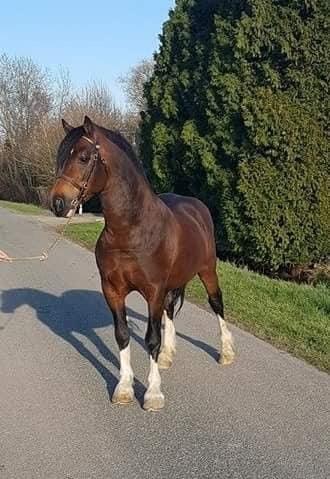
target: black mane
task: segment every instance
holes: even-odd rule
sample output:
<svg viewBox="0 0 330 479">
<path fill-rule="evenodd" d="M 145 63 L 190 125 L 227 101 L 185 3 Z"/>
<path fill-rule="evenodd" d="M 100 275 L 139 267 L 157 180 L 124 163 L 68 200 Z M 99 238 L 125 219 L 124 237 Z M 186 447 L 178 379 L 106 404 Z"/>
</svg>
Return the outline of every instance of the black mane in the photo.
<svg viewBox="0 0 330 479">
<path fill-rule="evenodd" d="M 98 127 L 106 137 L 125 153 L 130 159 L 141 173 L 145 176 L 145 172 L 141 161 L 140 161 L 131 145 L 125 137 L 118 131 L 110 130 L 103 127 Z M 62 168 L 66 160 L 69 156 L 71 150 L 77 142 L 82 136 L 86 134 L 83 127 L 81 126 L 72 129 L 66 136 L 61 143 L 59 147 L 57 158 L 57 169 Z"/>
</svg>

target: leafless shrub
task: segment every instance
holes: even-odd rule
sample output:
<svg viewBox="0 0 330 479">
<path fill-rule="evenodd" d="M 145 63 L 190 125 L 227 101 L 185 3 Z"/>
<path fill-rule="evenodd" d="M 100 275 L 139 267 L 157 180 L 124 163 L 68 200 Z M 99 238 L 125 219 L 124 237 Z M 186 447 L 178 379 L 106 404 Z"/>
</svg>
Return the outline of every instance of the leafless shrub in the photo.
<svg viewBox="0 0 330 479">
<path fill-rule="evenodd" d="M 153 72 L 154 66 L 153 60 L 148 59 L 144 59 L 129 70 L 127 74 L 119 78 L 119 82 L 121 83 L 124 92 L 126 96 L 129 108 L 133 113 L 138 114 L 140 111 L 145 109 L 144 85 L 150 78 Z"/>
<path fill-rule="evenodd" d="M 29 58 L 11 58 L 5 55 L 0 55 L 0 137 L 2 141 L 0 161 L 0 194 L 9 198 L 30 201 L 34 200 L 32 192 L 38 175 L 34 157 L 35 146 L 38 141 L 38 131 L 42 123 L 44 123 L 51 113 L 52 107 L 52 100 L 50 92 L 50 78 L 47 71 L 38 66 Z"/>
<path fill-rule="evenodd" d="M 29 202 L 45 202 L 48 188 L 53 183 L 55 158 L 58 145 L 64 135 L 60 121 L 62 117 L 75 126 L 81 125 L 85 114 L 90 116 L 97 123 L 108 128 L 121 131 L 130 141 L 134 140 L 136 124 L 132 114 L 123 112 L 117 107 L 107 86 L 101 82 L 92 82 L 78 92 L 74 92 L 68 71 L 61 69 L 56 75 L 52 75 L 29 59 L 24 57 L 14 58 L 4 55 L 0 57 L 0 198 Z"/>
</svg>

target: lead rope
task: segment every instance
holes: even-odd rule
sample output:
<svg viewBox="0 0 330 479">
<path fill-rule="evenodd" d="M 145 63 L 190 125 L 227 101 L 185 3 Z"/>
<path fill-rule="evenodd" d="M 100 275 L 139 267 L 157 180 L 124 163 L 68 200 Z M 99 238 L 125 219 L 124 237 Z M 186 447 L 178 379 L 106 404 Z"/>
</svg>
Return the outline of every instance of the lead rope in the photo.
<svg viewBox="0 0 330 479">
<path fill-rule="evenodd" d="M 63 238 L 66 230 L 68 226 L 72 220 L 80 204 L 79 202 L 75 207 L 74 210 L 73 214 L 69 217 L 67 221 L 63 226 L 60 233 L 59 234 L 49 246 L 45 251 L 43 251 L 41 255 L 35 256 L 12 257 L 8 258 L 10 259 L 3 262 L 7 262 L 30 261 L 40 260 L 38 261 L 44 261 L 48 259 L 50 253 L 55 247 Z"/>
<path fill-rule="evenodd" d="M 4 262 L 30 261 L 38 260 L 43 262 L 49 258 L 49 254 L 55 247 L 63 238 L 66 230 L 68 226 L 72 220 L 77 210 L 83 202 L 85 197 L 85 193 L 90 179 L 94 170 L 95 164 L 99 157 L 98 154 L 94 155 L 92 166 L 87 172 L 86 178 L 80 190 L 77 200 L 74 201 L 72 205 L 74 210 L 72 214 L 64 225 L 60 233 L 54 240 L 50 245 L 41 255 L 35 256 L 11 257 Z M 82 136 L 82 138 L 91 144 L 95 146 L 96 152 L 100 149 L 99 145 L 95 143 L 86 136 Z"/>
</svg>

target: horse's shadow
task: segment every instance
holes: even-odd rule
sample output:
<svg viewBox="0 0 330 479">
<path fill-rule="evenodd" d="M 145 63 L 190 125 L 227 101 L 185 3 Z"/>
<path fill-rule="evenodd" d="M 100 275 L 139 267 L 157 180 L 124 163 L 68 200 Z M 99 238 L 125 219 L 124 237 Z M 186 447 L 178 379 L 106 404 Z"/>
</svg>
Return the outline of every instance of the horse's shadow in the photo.
<svg viewBox="0 0 330 479">
<path fill-rule="evenodd" d="M 110 397 L 118 380 L 76 335 L 80 335 L 88 339 L 94 346 L 102 357 L 108 361 L 119 370 L 119 362 L 117 357 L 107 346 L 95 330 L 113 325 L 112 315 L 101 293 L 96 291 L 84 290 L 69 290 L 58 296 L 40 290 L 29 288 L 21 288 L 2 291 L 1 296 L 1 311 L 8 314 L 12 313 L 22 305 L 27 305 L 33 308 L 36 312 L 38 320 L 48 327 L 53 333 L 67 342 L 78 352 L 94 366 L 104 380 Z M 178 332 L 177 335 L 198 348 L 203 350 L 213 358 L 217 358 L 217 353 L 215 349 L 205 343 Z M 136 332 L 141 329 L 129 320 L 131 337 L 145 349 L 144 339 Z M 141 403 L 146 387 L 136 379 L 135 384 L 135 395 Z M 145 323 L 147 320 L 145 316 L 127 307 L 128 317 Z"/>
<path fill-rule="evenodd" d="M 119 362 L 117 357 L 108 347 L 97 333 L 97 329 L 114 325 L 112 315 L 105 302 L 102 294 L 96 291 L 82 290 L 69 290 L 58 296 L 32 288 L 4 290 L 1 295 L 1 312 L 6 313 L 12 313 L 22 305 L 28 305 L 36 311 L 37 318 L 55 334 L 67 342 L 95 367 L 104 380 L 110 397 L 118 380 L 90 350 L 79 338 L 79 335 L 88 339 L 94 346 L 102 357 L 108 361 L 119 370 Z M 145 388 L 141 382 L 135 379 L 135 392 L 138 399 L 142 400 Z M 131 331 L 132 337 L 144 347 L 144 341 L 135 331 Z M 142 315 L 138 319 L 144 319 Z"/>
</svg>

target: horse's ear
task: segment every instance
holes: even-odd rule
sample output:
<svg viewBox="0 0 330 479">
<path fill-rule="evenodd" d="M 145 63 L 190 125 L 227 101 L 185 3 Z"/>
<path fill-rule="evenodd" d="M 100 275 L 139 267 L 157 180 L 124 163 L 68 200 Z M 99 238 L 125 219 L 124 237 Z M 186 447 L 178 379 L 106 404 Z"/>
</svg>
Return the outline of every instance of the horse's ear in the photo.
<svg viewBox="0 0 330 479">
<path fill-rule="evenodd" d="M 62 125 L 65 132 L 65 133 L 69 133 L 70 131 L 74 129 L 74 127 L 69 124 L 63 119 L 62 120 Z"/>
<path fill-rule="evenodd" d="M 91 119 L 87 116 L 85 116 L 84 121 L 83 127 L 86 134 L 88 136 L 92 138 L 93 138 L 94 130 L 94 125 Z"/>
</svg>

